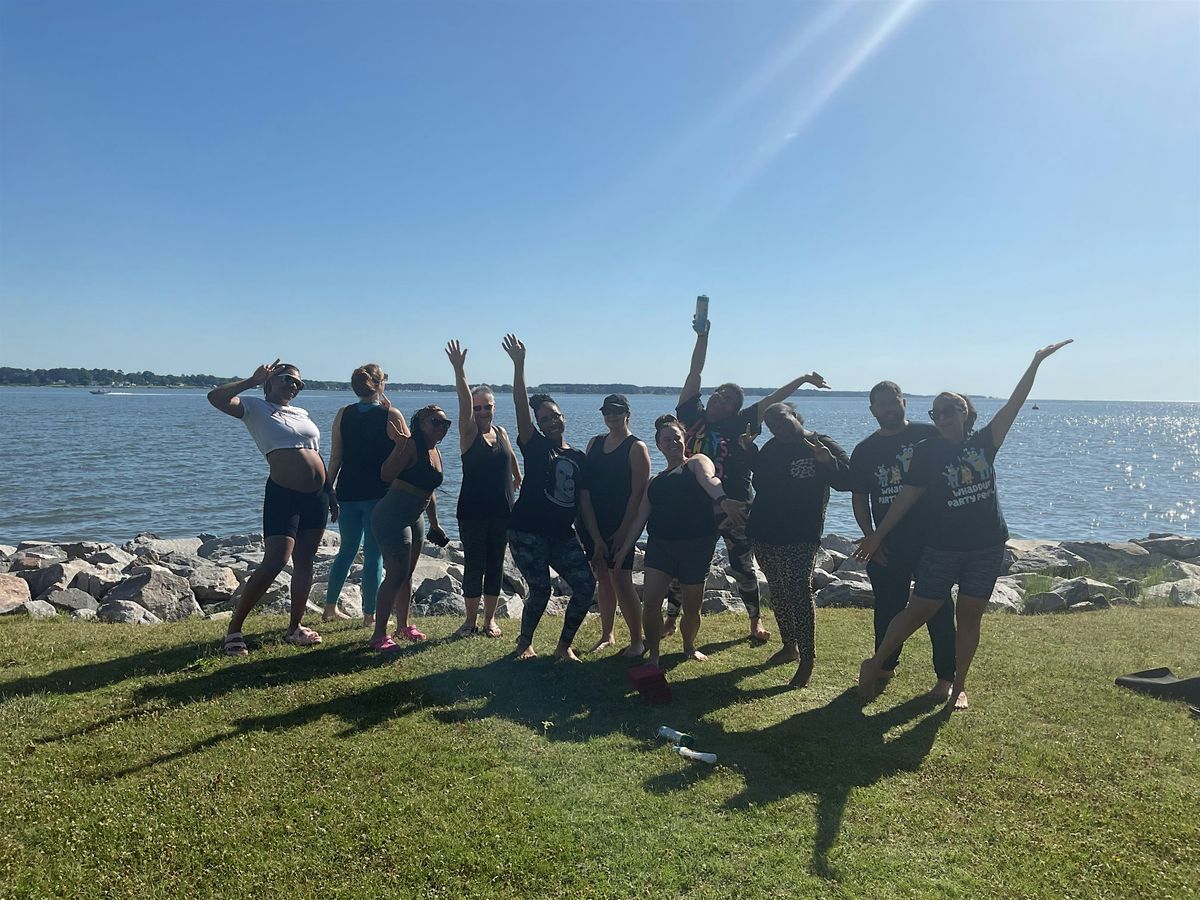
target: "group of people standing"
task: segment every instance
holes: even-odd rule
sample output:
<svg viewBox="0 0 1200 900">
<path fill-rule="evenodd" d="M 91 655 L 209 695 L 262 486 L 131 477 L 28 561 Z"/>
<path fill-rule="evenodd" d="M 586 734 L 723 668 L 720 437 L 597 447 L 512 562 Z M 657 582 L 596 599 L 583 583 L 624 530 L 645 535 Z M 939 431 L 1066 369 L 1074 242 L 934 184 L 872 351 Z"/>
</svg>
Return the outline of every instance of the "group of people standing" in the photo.
<svg viewBox="0 0 1200 900">
<path fill-rule="evenodd" d="M 615 645 L 616 611 L 620 610 L 630 637 L 623 655 L 659 665 L 661 640 L 679 628 L 686 658 L 705 660 L 697 645 L 703 594 L 718 541 L 723 541 L 754 640 L 765 641 L 755 560 L 766 578 L 783 644 L 769 662 L 797 665 L 791 684 L 807 685 L 816 659 L 812 578 L 831 490 L 849 491 L 862 536 L 855 556 L 865 563 L 875 595 L 875 654 L 859 670 L 860 691 L 869 696 L 895 670 L 903 642 L 924 624 L 930 631 L 936 680 L 932 695 L 966 708 L 965 679 L 979 640 L 980 620 L 1001 569 L 1007 531 L 996 494 L 994 460 L 1043 360 L 1070 341 L 1040 349 L 1004 407 L 978 432 L 971 400 L 953 391 L 937 395 L 930 411 L 933 426 L 909 422 L 903 392 L 888 380 L 870 392 L 870 409 L 880 426 L 849 455 L 829 436 L 809 430 L 788 397 L 801 386 L 830 387 L 816 371 L 802 375 L 748 407 L 737 384 L 721 384 L 701 403 L 701 377 L 708 349 L 709 321 L 697 319 L 695 348 L 675 412 L 656 419 L 653 437 L 667 467 L 652 476 L 649 447 L 630 430 L 630 404 L 622 394 L 608 395 L 600 406 L 606 430 L 580 450 L 566 442 L 566 417 L 550 395 L 526 395 L 526 345 L 511 333 L 501 343 L 512 362 L 516 441 L 494 419 L 496 397 L 489 386 L 471 387 L 465 372 L 467 350 L 454 340 L 445 349 L 455 376 L 462 475 L 457 514 L 464 555 L 465 620 L 454 635 L 502 635 L 495 615 L 503 583 L 506 548 L 528 586 L 516 652 L 517 659 L 534 658 L 533 637 L 551 597 L 551 569 L 566 581 L 570 592 L 555 657 L 578 662 L 573 641 L 595 599 L 600 609 L 601 635 L 592 652 Z M 444 472 L 439 445 L 453 424 L 441 406 L 427 405 L 407 420 L 385 398 L 386 374 L 374 363 L 355 369 L 350 383 L 359 400 L 337 412 L 328 469 L 319 452 L 319 431 L 306 412 L 291 404 L 304 386 L 298 367 L 275 360 L 246 379 L 212 389 L 208 398 L 216 408 L 243 421 L 270 466 L 263 507 L 264 560 L 247 581 L 223 642 L 227 655 L 247 654 L 242 622 L 291 559 L 291 619 L 284 640 L 304 647 L 321 642 L 319 633 L 301 624 L 312 582 L 313 559 L 328 517 L 340 526 L 341 546 L 331 569 L 323 619 L 347 618 L 336 602 L 361 545 L 363 620 L 374 629 L 369 647 L 384 653 L 427 638 L 409 620 L 413 575 L 424 539 L 444 545 L 435 496 Z M 635 545 L 647 531 L 642 598 L 632 581 Z M 760 449 L 755 441 L 764 424 L 772 436 Z M 242 395 L 261 385 L 263 398 Z"/>
</svg>

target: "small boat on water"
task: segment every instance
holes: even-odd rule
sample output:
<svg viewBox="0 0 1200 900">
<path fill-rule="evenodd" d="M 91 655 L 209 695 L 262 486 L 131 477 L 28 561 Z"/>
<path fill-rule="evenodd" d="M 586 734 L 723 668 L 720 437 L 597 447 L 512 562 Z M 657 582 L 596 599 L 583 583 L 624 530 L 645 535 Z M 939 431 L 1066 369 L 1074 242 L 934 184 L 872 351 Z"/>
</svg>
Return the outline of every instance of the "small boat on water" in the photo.
<svg viewBox="0 0 1200 900">
<path fill-rule="evenodd" d="M 96 395 L 108 394 L 110 391 L 106 388 L 100 388 L 96 389 L 90 390 L 90 393 Z"/>
<path fill-rule="evenodd" d="M 1033 410 L 1039 410 L 1039 406 L 1036 404 L 1035 404 L 1030 408 Z"/>
</svg>

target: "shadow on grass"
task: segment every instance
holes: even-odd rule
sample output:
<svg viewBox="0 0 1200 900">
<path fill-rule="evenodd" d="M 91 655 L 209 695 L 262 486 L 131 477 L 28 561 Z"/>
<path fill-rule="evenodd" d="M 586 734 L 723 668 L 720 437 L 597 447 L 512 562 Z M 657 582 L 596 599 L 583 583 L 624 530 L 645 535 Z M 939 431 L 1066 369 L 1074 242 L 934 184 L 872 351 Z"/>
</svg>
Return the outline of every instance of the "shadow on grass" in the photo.
<svg viewBox="0 0 1200 900">
<path fill-rule="evenodd" d="M 799 793 L 813 794 L 817 802 L 816 829 L 810 871 L 825 879 L 840 878 L 827 859 L 838 838 L 847 801 L 854 788 L 869 786 L 898 773 L 917 771 L 934 744 L 937 733 L 950 716 L 949 708 L 923 695 L 868 715 L 854 689 L 848 689 L 824 706 L 798 713 L 757 731 L 729 732 L 719 723 L 696 728 L 697 747 L 717 753 L 721 762 L 735 767 L 745 778 L 742 792 L 726 801 L 725 808 L 733 810 L 774 802 Z M 713 773 L 714 769 L 695 766 L 653 778 L 645 785 L 650 792 L 663 793 L 686 789 Z M 918 722 L 889 740 L 886 733 L 919 718 Z"/>
</svg>

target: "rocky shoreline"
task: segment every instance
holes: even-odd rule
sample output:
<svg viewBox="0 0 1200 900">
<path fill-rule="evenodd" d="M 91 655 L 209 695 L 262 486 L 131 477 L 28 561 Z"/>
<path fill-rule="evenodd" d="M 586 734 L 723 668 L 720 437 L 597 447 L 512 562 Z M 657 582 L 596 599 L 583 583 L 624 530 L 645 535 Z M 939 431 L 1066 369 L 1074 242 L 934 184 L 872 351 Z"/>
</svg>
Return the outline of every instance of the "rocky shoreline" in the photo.
<svg viewBox="0 0 1200 900">
<path fill-rule="evenodd" d="M 165 540 L 144 532 L 120 547 L 113 543 L 25 541 L 14 547 L 0 544 L 0 615 L 54 618 L 59 616 L 110 623 L 149 625 L 197 617 L 228 619 L 245 582 L 263 558 L 263 536 L 255 534 Z M 1117 606 L 1180 606 L 1200 609 L 1200 539 L 1170 534 L 1155 534 L 1127 542 L 1013 540 L 1007 544 L 1006 569 L 989 603 L 988 611 L 1021 614 L 1092 611 Z M 874 599 L 864 565 L 853 559 L 851 540 L 833 533 L 823 538 L 814 576 L 815 599 L 818 607 L 871 607 Z M 426 546 L 414 577 L 414 616 L 463 615 L 461 544 L 454 542 L 445 548 Z M 744 610 L 720 547 L 706 582 L 704 613 Z M 322 612 L 329 571 L 339 543 L 337 532 L 326 532 L 317 556 L 308 610 Z M 509 557 L 506 563 L 499 617 L 519 619 L 528 587 Z M 255 612 L 287 614 L 289 607 L 290 566 L 277 579 Z M 353 616 L 361 615 L 361 552 L 340 597 L 339 608 Z M 561 614 L 566 604 L 567 584 L 556 577 L 548 613 Z M 639 547 L 634 570 L 634 582 L 641 591 L 643 553 Z M 767 583 L 760 575 L 760 586 L 769 604 Z"/>
</svg>

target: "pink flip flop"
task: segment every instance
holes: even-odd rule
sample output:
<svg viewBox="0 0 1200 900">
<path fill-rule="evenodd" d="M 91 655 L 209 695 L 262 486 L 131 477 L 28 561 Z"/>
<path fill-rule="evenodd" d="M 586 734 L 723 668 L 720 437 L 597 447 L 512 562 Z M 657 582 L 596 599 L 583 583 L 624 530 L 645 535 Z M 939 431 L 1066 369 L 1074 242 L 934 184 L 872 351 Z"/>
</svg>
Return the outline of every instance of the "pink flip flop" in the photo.
<svg viewBox="0 0 1200 900">
<path fill-rule="evenodd" d="M 395 636 L 397 637 L 401 636 L 412 642 L 419 642 L 427 640 L 427 635 L 419 630 L 413 625 L 410 624 Z"/>
</svg>

